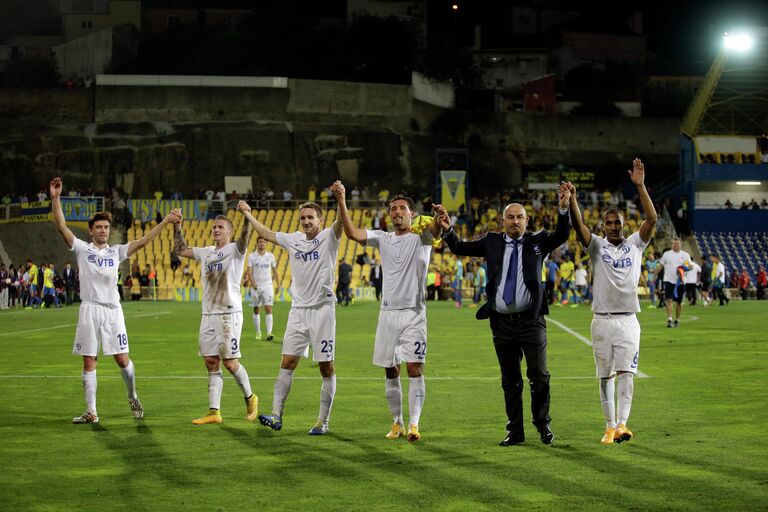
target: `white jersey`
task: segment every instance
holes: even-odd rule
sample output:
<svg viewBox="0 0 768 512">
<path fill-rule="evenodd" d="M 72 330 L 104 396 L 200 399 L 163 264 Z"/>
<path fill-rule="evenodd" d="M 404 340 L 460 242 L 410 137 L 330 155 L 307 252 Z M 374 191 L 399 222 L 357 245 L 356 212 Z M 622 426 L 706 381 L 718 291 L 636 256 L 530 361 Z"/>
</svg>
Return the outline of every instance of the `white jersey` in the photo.
<svg viewBox="0 0 768 512">
<path fill-rule="evenodd" d="M 392 310 L 418 308 L 424 308 L 425 304 L 426 284 L 426 275 L 430 259 L 433 237 L 429 229 L 425 229 L 421 235 L 410 233 L 398 236 L 393 232 L 386 232 L 379 230 L 366 230 L 367 240 L 366 245 L 378 248 L 381 256 L 381 265 L 383 272 L 383 281 L 381 310 Z"/>
<path fill-rule="evenodd" d="M 192 248 L 196 260 L 201 262 L 201 278 L 203 295 L 202 306 L 202 315 L 242 312 L 242 297 L 240 291 L 240 285 L 242 278 L 245 256 L 245 252 L 240 253 L 235 242 L 230 242 L 219 250 L 214 246 Z"/>
<path fill-rule="evenodd" d="M 335 303 L 336 299 L 334 287 L 335 269 L 340 241 L 335 235 L 332 228 L 325 228 L 314 239 L 308 240 L 304 232 L 285 233 L 275 232 L 277 243 L 288 251 L 292 278 L 291 287 L 292 307 L 312 307 L 324 304 Z"/>
<path fill-rule="evenodd" d="M 718 262 L 716 268 L 716 274 L 715 278 L 718 279 L 723 286 L 728 287 L 730 283 L 726 283 L 726 267 L 722 262 Z"/>
<path fill-rule="evenodd" d="M 664 274 L 663 281 L 666 282 L 675 284 L 677 283 L 678 275 L 677 268 L 681 266 L 690 267 L 692 260 L 690 256 L 687 252 L 681 250 L 677 252 L 668 249 L 662 256 L 660 262 L 664 268 Z"/>
<path fill-rule="evenodd" d="M 616 246 L 599 236 L 593 234 L 587 250 L 592 260 L 593 268 L 593 294 L 592 311 L 602 313 L 641 312 L 637 292 L 637 287 L 642 269 L 642 255 L 647 245 L 640 236 L 639 232 L 635 232 Z"/>
<path fill-rule="evenodd" d="M 262 256 L 257 250 L 249 255 L 247 265 L 251 272 L 252 280 L 255 284 L 257 288 L 272 288 L 273 284 L 272 272 L 272 268 L 276 267 L 277 263 L 273 254 L 269 252 L 265 252 Z"/>
<path fill-rule="evenodd" d="M 696 284 L 698 281 L 698 277 L 701 270 L 700 266 L 693 261 L 691 264 L 691 269 L 685 273 L 685 284 Z"/>
<path fill-rule="evenodd" d="M 99 250 L 93 243 L 87 243 L 75 237 L 71 250 L 75 253 L 80 277 L 80 296 L 83 302 L 89 302 L 113 308 L 120 308 L 120 299 L 117 288 L 118 282 L 118 264 L 127 258 L 128 244 L 109 246 Z"/>
</svg>

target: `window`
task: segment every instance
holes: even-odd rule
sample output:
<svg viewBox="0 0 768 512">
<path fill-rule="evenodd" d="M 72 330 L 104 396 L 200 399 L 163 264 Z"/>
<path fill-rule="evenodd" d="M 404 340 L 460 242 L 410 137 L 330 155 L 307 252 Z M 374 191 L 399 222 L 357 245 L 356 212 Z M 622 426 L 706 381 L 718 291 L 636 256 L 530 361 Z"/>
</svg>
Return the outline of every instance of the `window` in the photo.
<svg viewBox="0 0 768 512">
<path fill-rule="evenodd" d="M 81 28 L 84 29 L 91 29 L 92 27 L 92 21 L 90 20 L 83 20 L 81 23 Z"/>
</svg>

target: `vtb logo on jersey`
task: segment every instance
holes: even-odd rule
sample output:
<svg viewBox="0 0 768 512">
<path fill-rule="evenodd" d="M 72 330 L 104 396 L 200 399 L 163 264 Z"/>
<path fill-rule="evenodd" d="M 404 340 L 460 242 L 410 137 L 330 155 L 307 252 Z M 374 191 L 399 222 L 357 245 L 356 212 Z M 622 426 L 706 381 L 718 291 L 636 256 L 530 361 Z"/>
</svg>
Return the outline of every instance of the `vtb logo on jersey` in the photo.
<svg viewBox="0 0 768 512">
<path fill-rule="evenodd" d="M 101 258 L 94 255 L 89 255 L 87 259 L 89 263 L 91 263 L 99 267 L 114 267 L 115 263 L 113 259 L 109 258 Z"/>
<path fill-rule="evenodd" d="M 314 251 L 306 253 L 296 252 L 295 259 L 304 261 L 305 262 L 314 261 L 319 260 L 319 251 Z"/>
<path fill-rule="evenodd" d="M 221 263 L 211 263 L 206 265 L 207 271 L 207 273 L 218 272 L 222 271 L 223 269 L 223 264 Z"/>
<path fill-rule="evenodd" d="M 613 266 L 613 268 L 628 268 L 632 266 L 632 259 L 628 257 L 621 257 L 615 260 L 610 254 L 604 253 L 601 258 L 604 262 L 608 264 Z M 621 250 L 623 254 L 629 253 L 630 249 L 626 246 L 622 246 Z"/>
</svg>

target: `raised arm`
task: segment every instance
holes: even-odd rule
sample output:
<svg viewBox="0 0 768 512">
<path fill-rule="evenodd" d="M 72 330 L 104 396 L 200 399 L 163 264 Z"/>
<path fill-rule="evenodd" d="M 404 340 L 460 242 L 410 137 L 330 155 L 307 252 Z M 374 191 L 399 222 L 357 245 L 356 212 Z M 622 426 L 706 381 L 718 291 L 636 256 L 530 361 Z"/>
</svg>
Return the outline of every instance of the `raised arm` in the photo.
<svg viewBox="0 0 768 512">
<path fill-rule="evenodd" d="M 248 209 L 242 212 L 245 218 L 248 222 L 253 228 L 260 237 L 268 241 L 277 244 L 275 233 L 257 220 L 252 214 L 250 207 Z M 238 210 L 240 206 L 240 203 L 244 203 L 244 201 L 240 201 L 238 204 Z"/>
<path fill-rule="evenodd" d="M 651 238 L 657 219 L 657 214 L 655 208 L 644 183 L 644 165 L 638 157 L 633 160 L 633 169 L 628 171 L 631 181 L 636 185 L 640 199 L 645 218 L 639 229 L 639 233 L 642 240 L 647 243 Z"/>
<path fill-rule="evenodd" d="M 162 221 L 155 226 L 140 239 L 132 241 L 128 243 L 127 254 L 129 258 L 139 250 L 142 249 L 158 236 L 161 231 L 169 224 L 175 224 L 176 222 L 181 220 L 181 209 L 172 209 Z"/>
<path fill-rule="evenodd" d="M 433 207 L 433 220 L 428 227 L 432 235 L 435 239 L 439 239 L 442 235 L 443 231 L 443 225 L 440 217 L 445 210 L 442 205 L 436 204 Z"/>
<path fill-rule="evenodd" d="M 194 253 L 192 249 L 188 247 L 182 233 L 182 219 L 180 218 L 174 222 L 174 249 L 179 257 L 184 257 L 190 259 L 194 259 Z"/>
<path fill-rule="evenodd" d="M 240 235 L 236 243 L 238 250 L 241 254 L 245 253 L 247 249 L 252 232 L 252 226 L 249 222 L 242 227 Z M 246 212 L 250 214 L 251 210 L 250 206 L 244 201 L 239 201 L 237 207 L 238 211 L 245 215 Z"/>
<path fill-rule="evenodd" d="M 571 222 L 576 232 L 578 239 L 585 248 L 589 246 L 592 236 L 590 231 L 586 225 L 584 224 L 580 208 L 577 200 L 575 186 L 570 181 L 566 183 L 566 185 L 570 191 L 570 198 L 569 202 L 570 210 Z"/>
<path fill-rule="evenodd" d="M 67 244 L 68 248 L 72 248 L 75 237 L 71 230 L 67 227 L 61 204 L 60 198 L 63 187 L 63 183 L 59 177 L 55 177 L 50 183 L 49 189 L 51 201 L 53 218 L 58 231 Z"/>
<path fill-rule="evenodd" d="M 360 243 L 365 243 L 367 240 L 367 235 L 364 229 L 355 227 L 347 208 L 345 198 L 345 186 L 338 180 L 332 184 L 331 189 L 337 201 L 338 205 L 339 218 L 342 223 L 343 229 L 347 237 Z"/>
</svg>

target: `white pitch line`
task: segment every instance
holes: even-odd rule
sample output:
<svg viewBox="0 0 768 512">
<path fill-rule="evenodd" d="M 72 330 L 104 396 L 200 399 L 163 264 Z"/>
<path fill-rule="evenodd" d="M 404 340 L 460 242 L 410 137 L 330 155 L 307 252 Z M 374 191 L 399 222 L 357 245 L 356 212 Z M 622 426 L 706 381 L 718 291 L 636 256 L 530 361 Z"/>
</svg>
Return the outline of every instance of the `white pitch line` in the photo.
<svg viewBox="0 0 768 512">
<path fill-rule="evenodd" d="M 548 321 L 553 323 L 559 327 L 566 332 L 572 335 L 590 347 L 594 346 L 591 340 L 583 336 L 577 332 L 569 328 L 569 327 L 562 323 L 549 317 Z M 639 370 L 637 370 L 636 377 L 643 378 L 649 378 L 649 375 L 646 374 Z"/>
<path fill-rule="evenodd" d="M 82 379 L 81 375 L 77 374 L 69 375 L 14 375 L 10 374 L 6 375 L 0 374 L 0 379 Z M 501 377 L 438 377 L 425 377 L 427 381 L 498 381 Z M 208 379 L 206 375 L 188 376 L 152 376 L 142 375 L 140 379 L 155 380 L 199 380 Z M 384 377 L 347 377 L 337 376 L 337 380 L 356 381 L 381 381 Z M 553 377 L 554 380 L 593 380 L 595 377 L 577 376 L 568 376 L 564 377 Z M 251 376 L 249 380 L 267 380 L 272 381 L 276 377 L 268 376 Z M 319 380 L 321 377 L 301 376 L 294 376 L 293 380 Z M 99 375 L 99 379 L 122 379 L 122 376 L 107 376 Z"/>
<path fill-rule="evenodd" d="M 0 333 L 0 336 L 7 336 L 25 334 L 44 331 L 51 330 L 66 328 L 71 327 L 75 327 L 78 325 L 76 324 L 63 324 L 41 328 L 18 331 L 9 332 L 5 333 Z M 159 312 L 139 315 L 135 315 L 125 318 L 128 319 L 139 318 L 151 316 L 163 315 L 170 314 L 170 311 L 163 311 Z"/>
</svg>

